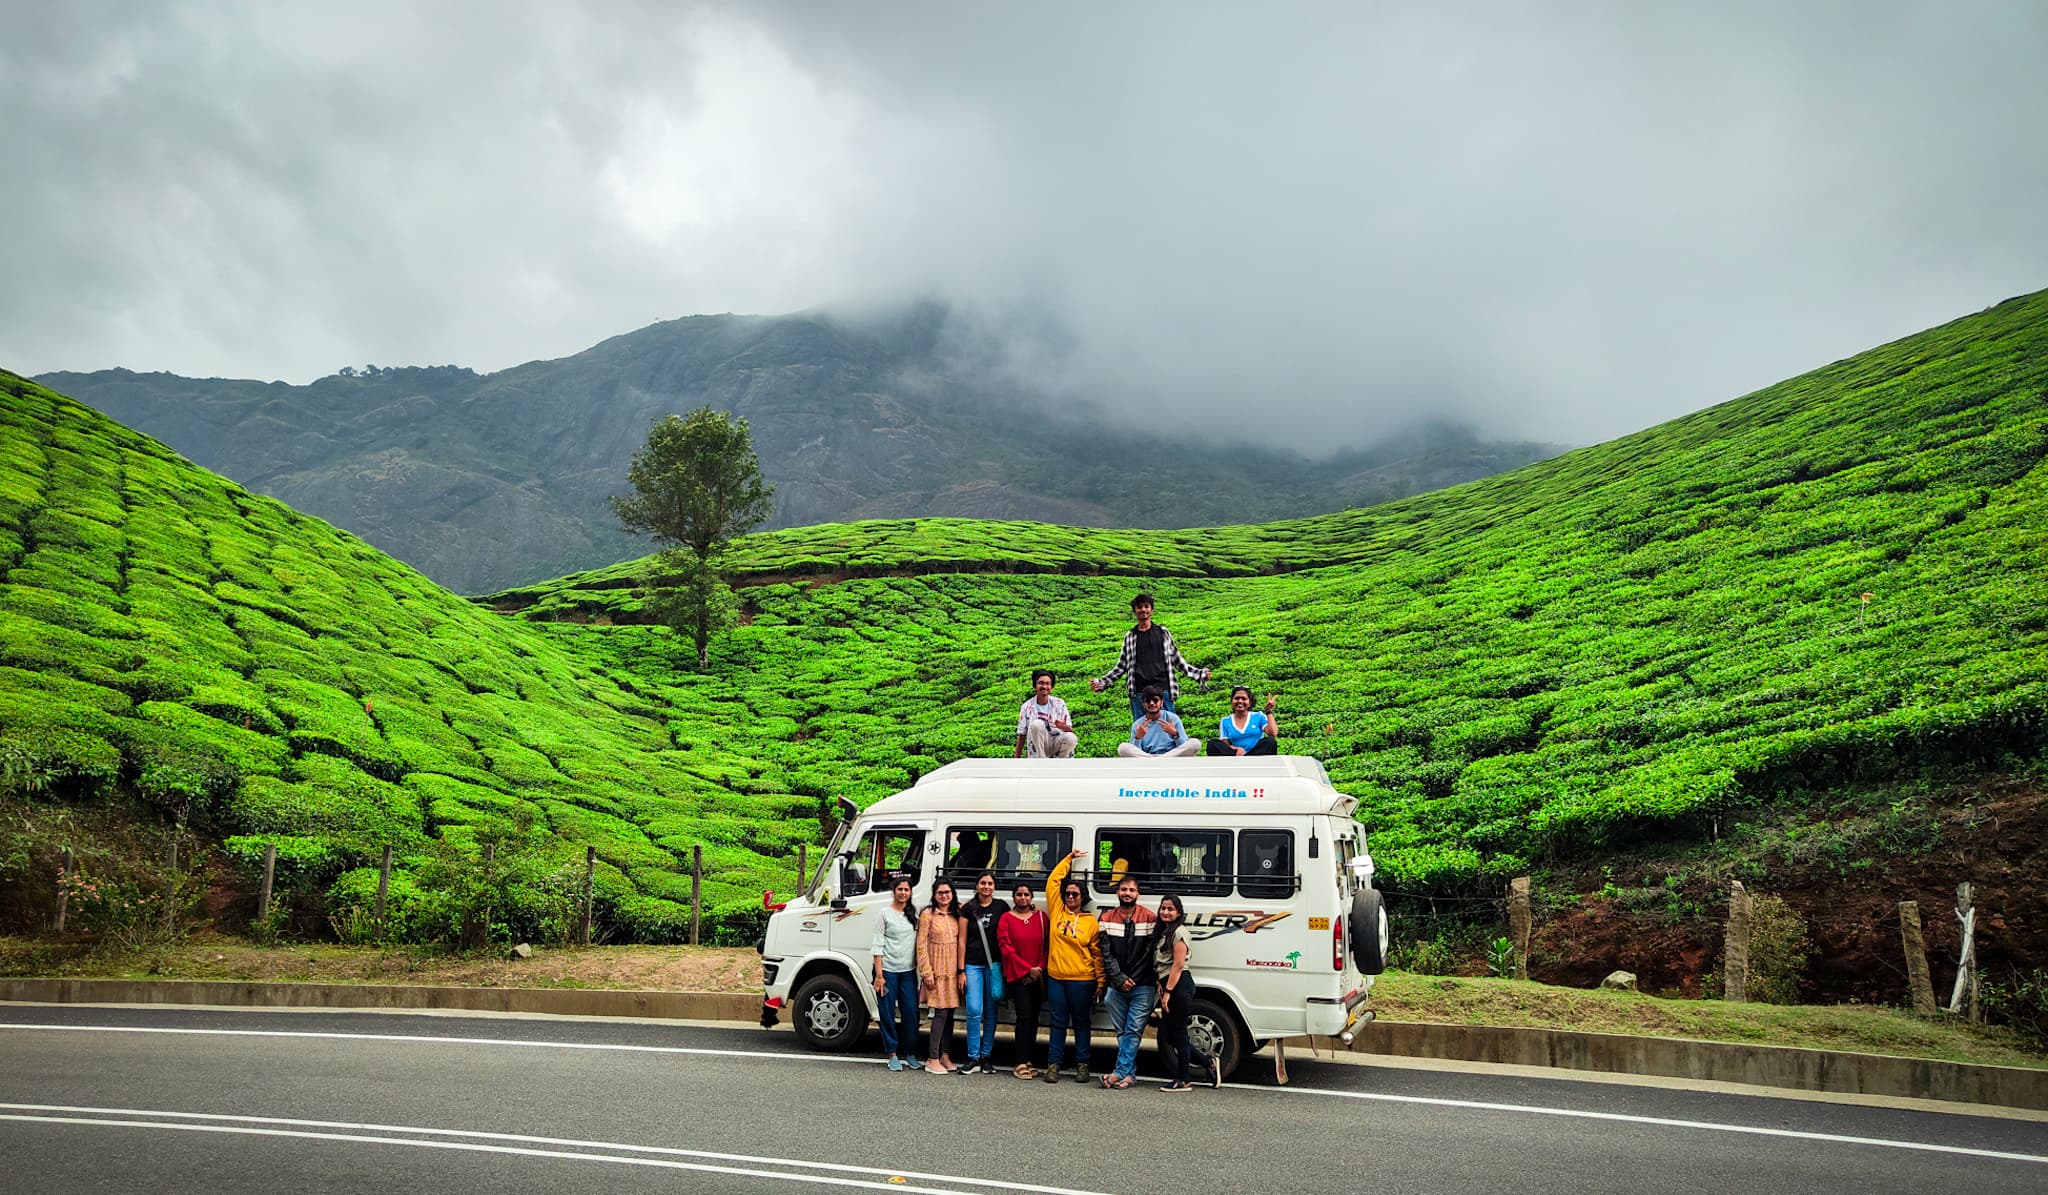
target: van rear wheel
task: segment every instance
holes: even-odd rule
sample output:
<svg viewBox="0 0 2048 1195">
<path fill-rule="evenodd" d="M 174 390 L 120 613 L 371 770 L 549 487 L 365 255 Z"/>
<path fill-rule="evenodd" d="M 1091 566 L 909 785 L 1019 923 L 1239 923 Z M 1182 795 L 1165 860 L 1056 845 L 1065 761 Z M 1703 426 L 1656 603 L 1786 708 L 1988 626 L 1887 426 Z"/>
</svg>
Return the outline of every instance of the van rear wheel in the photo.
<svg viewBox="0 0 2048 1195">
<path fill-rule="evenodd" d="M 848 978 L 839 974 L 828 973 L 813 976 L 798 987 L 791 1000 L 792 1024 L 799 1038 L 810 1048 L 830 1052 L 844 1052 L 853 1048 L 865 1031 L 868 1019 L 864 1000 Z"/>
<path fill-rule="evenodd" d="M 1213 999 L 1198 996 L 1190 1012 L 1187 1029 L 1190 1044 L 1197 1050 L 1216 1059 L 1220 1074 L 1226 1079 L 1231 1077 L 1247 1053 L 1248 1040 L 1229 1007 Z"/>
</svg>

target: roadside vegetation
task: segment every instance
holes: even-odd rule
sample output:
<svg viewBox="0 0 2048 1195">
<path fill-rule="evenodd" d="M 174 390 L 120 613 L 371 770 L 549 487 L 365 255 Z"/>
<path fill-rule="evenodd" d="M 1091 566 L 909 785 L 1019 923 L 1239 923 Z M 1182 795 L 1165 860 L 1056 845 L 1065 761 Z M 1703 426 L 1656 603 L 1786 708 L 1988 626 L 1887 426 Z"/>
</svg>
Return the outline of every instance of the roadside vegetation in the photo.
<svg viewBox="0 0 2048 1195">
<path fill-rule="evenodd" d="M 1284 749 L 1318 756 L 1360 804 L 1385 887 L 1422 897 L 1494 892 L 1507 875 L 1601 858 L 1647 839 L 1708 838 L 1743 811 L 1847 785 L 2038 759 L 2048 710 L 2048 469 L 2048 292 L 2025 297 L 1654 429 L 1480 482 L 1367 510 L 1264 526 L 1145 533 L 931 519 L 806 528 L 736 541 L 742 624 L 712 644 L 706 673 L 686 638 L 640 622 L 639 562 L 466 602 L 350 536 L 241 489 L 36 384 L 0 373 L 0 741 L 13 755 L 7 816 L 42 826 L 57 806 L 133 800 L 220 847 L 219 886 L 245 893 L 264 845 L 333 931 L 359 924 L 382 848 L 394 847 L 393 922 L 422 937 L 461 918 L 463 865 L 527 859 L 526 880 L 497 884 L 487 903 L 509 934 L 558 923 L 549 904 L 597 847 L 600 939 L 675 942 L 687 933 L 690 848 L 704 846 L 706 934 L 747 941 L 765 888 L 789 889 L 797 845 L 818 842 L 833 796 L 870 802 L 956 757 L 1004 752 L 1031 667 L 1054 668 L 1092 755 L 1123 734 L 1122 700 L 1081 683 L 1113 663 L 1133 588 L 1146 587 L 1192 660 L 1279 698 Z M 56 837 L 11 856 L 20 926 L 47 916 L 26 876 L 49 876 Z M 1183 702 L 1196 724 L 1223 712 L 1221 686 Z"/>
</svg>

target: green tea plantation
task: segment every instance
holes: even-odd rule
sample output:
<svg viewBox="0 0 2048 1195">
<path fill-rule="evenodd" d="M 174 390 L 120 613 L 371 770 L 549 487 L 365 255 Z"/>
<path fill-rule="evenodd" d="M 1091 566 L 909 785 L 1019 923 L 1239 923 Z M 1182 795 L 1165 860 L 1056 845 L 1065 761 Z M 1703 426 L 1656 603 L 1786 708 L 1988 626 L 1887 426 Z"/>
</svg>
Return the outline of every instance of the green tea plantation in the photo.
<svg viewBox="0 0 2048 1195">
<path fill-rule="evenodd" d="M 1479 892 L 1538 862 L 1587 857 L 1643 837 L 1702 834 L 1732 810 L 1843 785 L 2041 756 L 2048 699 L 2048 292 L 2022 298 L 1642 433 L 1476 483 L 1365 510 L 1286 523 L 1189 531 L 1114 531 L 941 519 L 832 525 L 763 534 L 739 544 L 744 618 L 696 675 L 685 643 L 639 619 L 638 562 L 468 602 L 334 528 L 242 490 L 60 396 L 0 373 L 0 746 L 40 790 L 74 802 L 137 798 L 218 838 L 244 862 L 269 843 L 337 908 L 360 900 L 384 845 L 399 857 L 394 901 L 437 865 L 504 843 L 579 871 L 585 843 L 598 849 L 599 916 L 614 939 L 674 940 L 687 919 L 690 849 L 704 846 L 708 916 L 739 927 L 766 887 L 786 889 L 833 796 L 866 803 L 961 755 L 1006 753 L 1031 667 L 1057 670 L 1089 754 L 1107 754 L 1129 723 L 1122 693 L 1089 694 L 1085 681 L 1113 664 L 1132 593 L 1148 588 L 1186 653 L 1218 682 L 1180 703 L 1194 728 L 1213 727 L 1231 682 L 1278 693 L 1282 749 L 1322 757 L 1340 787 L 1356 794 L 1387 884 L 1413 892 Z"/>
</svg>

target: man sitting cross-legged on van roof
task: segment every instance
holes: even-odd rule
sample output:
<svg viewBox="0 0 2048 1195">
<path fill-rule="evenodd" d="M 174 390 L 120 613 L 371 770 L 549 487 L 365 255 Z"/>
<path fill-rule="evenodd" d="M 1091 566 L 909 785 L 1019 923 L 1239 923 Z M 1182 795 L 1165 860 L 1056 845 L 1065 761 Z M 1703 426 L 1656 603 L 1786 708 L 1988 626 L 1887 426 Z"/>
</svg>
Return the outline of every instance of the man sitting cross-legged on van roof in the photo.
<svg viewBox="0 0 2048 1195">
<path fill-rule="evenodd" d="M 1201 743 L 1188 737 L 1177 715 L 1162 708 L 1164 696 L 1157 687 L 1145 689 L 1141 697 L 1144 713 L 1132 726 L 1129 740 L 1118 745 L 1117 753 L 1119 757 L 1136 758 L 1198 755 Z"/>
<path fill-rule="evenodd" d="M 1033 695 L 1021 705 L 1014 753 L 1017 758 L 1028 755 L 1033 758 L 1073 758 L 1078 742 L 1065 701 L 1051 695 L 1057 678 L 1050 670 L 1038 669 L 1032 673 Z"/>
<path fill-rule="evenodd" d="M 1117 885 L 1119 906 L 1100 916 L 1104 966 L 1107 977 L 1106 1006 L 1117 1032 L 1118 1046 L 1114 1071 L 1103 1079 L 1104 1088 L 1127 1089 L 1133 1085 L 1138 1048 L 1157 996 L 1157 973 L 1153 939 L 1157 916 L 1139 902 L 1140 888 L 1136 879 L 1126 875 Z"/>
</svg>

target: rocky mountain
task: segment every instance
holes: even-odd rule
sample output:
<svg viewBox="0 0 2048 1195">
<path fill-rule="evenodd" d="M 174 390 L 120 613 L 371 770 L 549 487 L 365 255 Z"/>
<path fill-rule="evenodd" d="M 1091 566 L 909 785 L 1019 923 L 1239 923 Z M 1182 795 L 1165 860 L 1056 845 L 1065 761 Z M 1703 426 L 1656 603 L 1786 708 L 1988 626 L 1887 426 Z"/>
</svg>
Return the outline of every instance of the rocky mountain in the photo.
<svg viewBox="0 0 2048 1195">
<path fill-rule="evenodd" d="M 655 324 L 571 356 L 481 375 L 457 366 L 347 369 L 304 386 L 114 370 L 46 375 L 40 379 L 240 483 L 346 528 L 460 592 L 490 591 L 641 555 L 648 544 L 620 531 L 604 500 L 623 489 L 625 466 L 656 417 L 706 403 L 748 418 L 766 476 L 777 486 L 774 528 L 861 518 L 957 516 L 1129 527 L 1177 527 L 1261 521 L 1369 505 L 1515 468 L 1560 451 L 1552 444 L 1487 442 L 1459 426 L 1426 424 L 1362 450 L 1316 461 L 1268 449 L 1177 440 L 1113 422 L 1079 407 L 1049 406 L 950 340 L 945 311 L 926 305 L 887 320 L 855 321 L 814 314 L 781 317 L 697 316 Z"/>
</svg>

